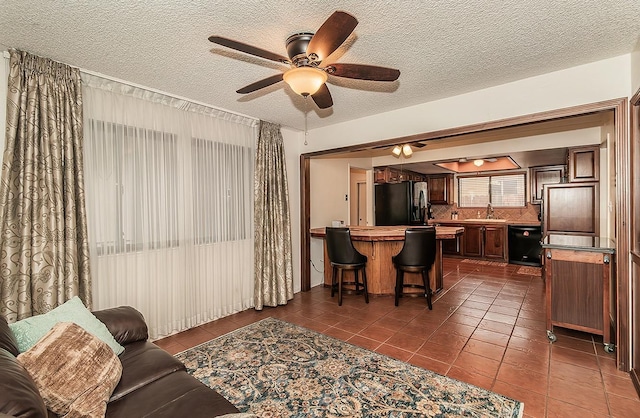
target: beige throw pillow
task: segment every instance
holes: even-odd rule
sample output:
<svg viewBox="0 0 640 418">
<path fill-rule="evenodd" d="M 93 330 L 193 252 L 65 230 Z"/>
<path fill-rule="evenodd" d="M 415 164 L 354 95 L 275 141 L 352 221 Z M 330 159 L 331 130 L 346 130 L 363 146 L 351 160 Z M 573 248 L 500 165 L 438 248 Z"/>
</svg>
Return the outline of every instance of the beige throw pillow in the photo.
<svg viewBox="0 0 640 418">
<path fill-rule="evenodd" d="M 35 382 L 48 409 L 57 414 L 67 418 L 84 417 L 105 417 L 107 401 L 121 377 L 122 367 L 120 360 L 108 345 L 76 324 L 68 322 L 62 322 L 57 324 L 31 348 L 17 357 L 18 361 L 28 370 Z"/>
</svg>

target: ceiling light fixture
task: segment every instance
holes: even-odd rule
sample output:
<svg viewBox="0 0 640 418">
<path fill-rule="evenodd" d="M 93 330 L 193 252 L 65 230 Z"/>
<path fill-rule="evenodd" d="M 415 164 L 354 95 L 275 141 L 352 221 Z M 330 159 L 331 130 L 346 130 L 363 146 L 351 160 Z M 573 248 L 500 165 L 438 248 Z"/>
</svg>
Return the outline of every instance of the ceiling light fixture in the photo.
<svg viewBox="0 0 640 418">
<path fill-rule="evenodd" d="M 294 92 L 303 96 L 314 95 L 326 81 L 328 77 L 325 71 L 311 67 L 298 67 L 289 70 L 283 74 L 284 81 L 291 87 Z"/>
<path fill-rule="evenodd" d="M 392 150 L 392 154 L 397 157 L 399 157 L 402 155 L 407 158 L 411 156 L 413 152 L 412 148 L 410 144 L 406 144 L 402 145 L 396 145 Z"/>
<path fill-rule="evenodd" d="M 484 160 L 482 159 L 477 159 L 473 161 L 473 163 L 476 167 L 480 167 L 484 164 Z"/>
</svg>

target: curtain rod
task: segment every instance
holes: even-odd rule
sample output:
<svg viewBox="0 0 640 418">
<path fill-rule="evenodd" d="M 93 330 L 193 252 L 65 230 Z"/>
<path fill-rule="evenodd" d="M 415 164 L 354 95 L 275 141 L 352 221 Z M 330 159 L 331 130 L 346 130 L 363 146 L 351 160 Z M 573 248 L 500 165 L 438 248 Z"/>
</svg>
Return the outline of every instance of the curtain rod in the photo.
<svg viewBox="0 0 640 418">
<path fill-rule="evenodd" d="M 131 86 L 131 87 L 143 89 L 177 99 L 186 101 L 198 105 L 207 107 L 239 116 L 254 120 L 258 122 L 261 120 L 255 117 L 232 111 L 225 109 L 206 103 L 169 93 L 156 89 L 120 79 L 100 73 L 78 67 L 75 67 L 82 73 L 102 78 Z M 4 58 L 9 59 L 10 57 L 9 48 L 1 44 L 0 45 L 4 49 L 2 52 Z M 71 66 L 74 65 L 64 63 Z"/>
<path fill-rule="evenodd" d="M 239 116 L 254 120 L 259 122 L 260 119 L 237 112 L 225 109 L 206 103 L 169 93 L 153 88 L 145 86 L 128 81 L 109 76 L 93 71 L 79 68 L 80 72 L 112 81 L 131 86 L 131 87 L 143 89 L 177 99 L 186 101 L 198 105 L 207 107 Z"/>
</svg>

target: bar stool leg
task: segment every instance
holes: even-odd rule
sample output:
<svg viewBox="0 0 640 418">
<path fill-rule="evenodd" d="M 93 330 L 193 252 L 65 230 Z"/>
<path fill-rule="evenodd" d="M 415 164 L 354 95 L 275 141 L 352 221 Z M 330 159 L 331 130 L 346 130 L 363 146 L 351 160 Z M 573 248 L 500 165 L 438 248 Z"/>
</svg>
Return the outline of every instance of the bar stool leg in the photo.
<svg viewBox="0 0 640 418">
<path fill-rule="evenodd" d="M 403 291 L 403 272 L 400 267 L 397 267 L 396 281 L 395 296 L 395 306 L 399 306 L 399 298 Z"/>
<path fill-rule="evenodd" d="M 425 289 L 425 295 L 427 299 L 427 302 L 429 310 L 432 310 L 431 290 L 429 280 L 427 269 L 423 269 L 422 272 L 422 276 Z"/>
<path fill-rule="evenodd" d="M 343 278 L 343 274 L 344 272 L 342 268 L 338 268 L 339 272 L 339 276 L 338 291 L 338 305 L 341 306 L 342 304 L 342 290 Z"/>
<path fill-rule="evenodd" d="M 368 290 L 367 284 L 366 269 L 367 268 L 363 267 L 363 273 L 362 271 L 363 279 L 363 285 L 364 289 L 365 301 L 368 305 L 369 301 Z"/>
<path fill-rule="evenodd" d="M 334 266 L 332 266 L 331 286 L 331 297 L 333 298 L 334 296 L 336 284 L 336 270 L 338 269 Z"/>
</svg>

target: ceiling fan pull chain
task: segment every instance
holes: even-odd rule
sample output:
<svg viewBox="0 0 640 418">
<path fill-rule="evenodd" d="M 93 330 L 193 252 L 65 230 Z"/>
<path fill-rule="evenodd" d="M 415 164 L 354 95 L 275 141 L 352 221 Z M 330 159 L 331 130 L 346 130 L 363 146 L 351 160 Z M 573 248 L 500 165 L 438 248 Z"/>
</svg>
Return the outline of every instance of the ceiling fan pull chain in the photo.
<svg viewBox="0 0 640 418">
<path fill-rule="evenodd" d="M 304 111 L 304 140 L 304 145 L 308 145 L 307 136 L 307 124 L 308 104 L 308 95 L 304 96 L 304 104 L 305 102 Z"/>
</svg>

